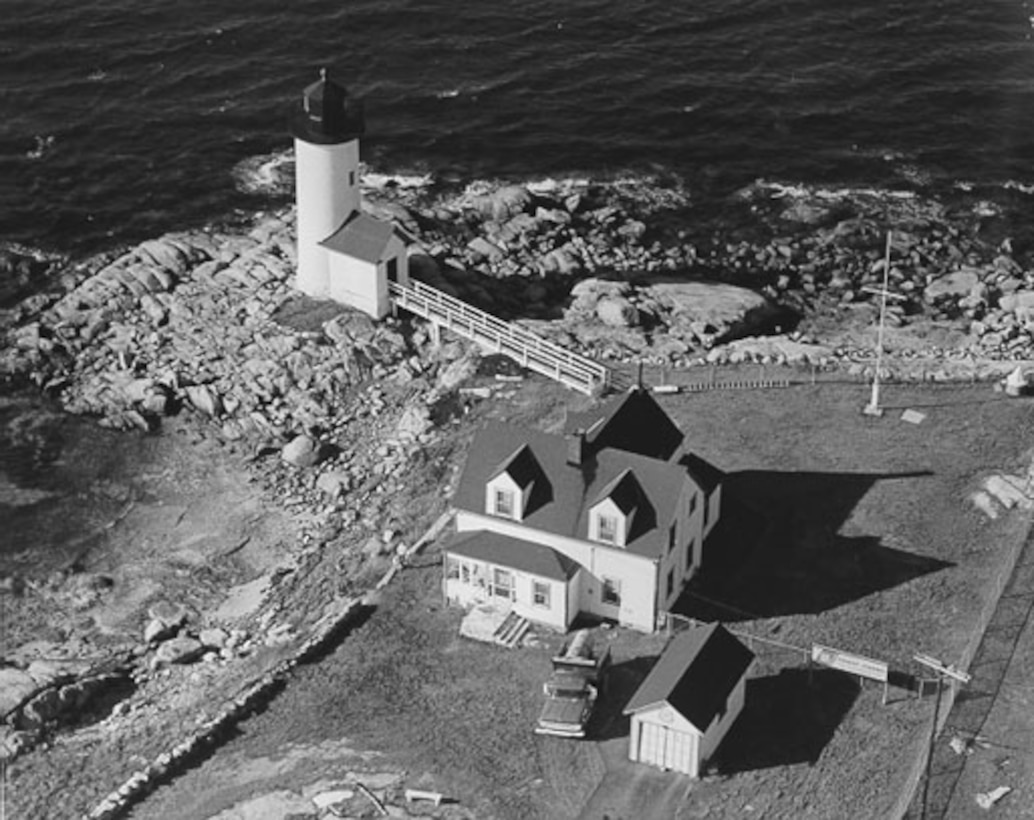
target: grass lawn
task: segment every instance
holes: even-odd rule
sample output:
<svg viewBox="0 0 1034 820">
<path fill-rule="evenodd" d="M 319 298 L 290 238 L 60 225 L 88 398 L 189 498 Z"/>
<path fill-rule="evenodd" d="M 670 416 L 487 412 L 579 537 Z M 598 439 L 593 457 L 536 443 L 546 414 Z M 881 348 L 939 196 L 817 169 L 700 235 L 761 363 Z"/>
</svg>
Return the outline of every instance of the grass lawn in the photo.
<svg viewBox="0 0 1034 820">
<path fill-rule="evenodd" d="M 1025 471 L 1034 418 L 1029 401 L 1003 399 L 985 387 L 890 387 L 883 400 L 894 407 L 880 420 L 860 415 L 868 394 L 864 386 L 824 385 L 758 392 L 719 392 L 659 399 L 686 433 L 691 448 L 727 472 L 724 536 L 709 545 L 707 568 L 680 600 L 680 610 L 697 617 L 719 617 L 732 627 L 800 646 L 817 642 L 884 660 L 900 675 L 920 672 L 910 658 L 918 651 L 956 662 L 972 638 L 973 625 L 1010 545 L 1026 536 L 1027 516 L 1013 511 L 991 522 L 966 499 L 986 473 Z M 617 675 L 593 725 L 595 740 L 580 742 L 533 735 L 552 652 L 562 637 L 546 635 L 541 646 L 509 651 L 459 638 L 460 613 L 442 606 L 435 548 L 402 573 L 367 620 L 319 662 L 300 667 L 290 685 L 228 745 L 228 752 L 258 755 L 289 745 L 342 737 L 406 770 L 409 781 L 431 782 L 480 818 L 575 818 L 607 772 L 602 746 L 612 749 L 629 731 L 620 709 L 663 646 L 663 636 L 644 636 L 618 629 L 597 633 L 612 646 Z M 747 691 L 747 706 L 706 776 L 691 784 L 676 817 L 854 818 L 887 816 L 926 742 L 932 703 L 895 688 L 889 706 L 881 705 L 882 688 L 827 669 L 808 674 L 797 654 L 759 649 L 759 662 Z M 471 410 L 470 420 L 493 415 L 555 428 L 564 416 L 551 391 L 536 380 Z M 918 427 L 899 420 L 905 405 L 928 414 Z M 188 772 L 173 788 L 190 790 L 193 775 Z"/>
</svg>

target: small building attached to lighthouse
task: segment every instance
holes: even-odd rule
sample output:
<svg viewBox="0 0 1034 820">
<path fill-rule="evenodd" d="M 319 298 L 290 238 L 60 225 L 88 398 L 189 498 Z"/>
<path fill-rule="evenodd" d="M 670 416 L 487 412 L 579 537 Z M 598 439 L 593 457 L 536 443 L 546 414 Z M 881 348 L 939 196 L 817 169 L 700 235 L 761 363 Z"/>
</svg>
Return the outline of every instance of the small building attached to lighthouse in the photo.
<svg viewBox="0 0 1034 820">
<path fill-rule="evenodd" d="M 296 163 L 297 258 L 296 288 L 313 298 L 327 298 L 359 309 L 376 318 L 381 318 L 392 310 L 388 282 L 408 285 L 407 237 L 398 227 L 362 212 L 359 182 L 359 140 L 365 129 L 362 103 L 349 95 L 346 89 L 331 80 L 324 68 L 319 79 L 304 89 L 301 101 L 293 108 L 291 121 Z"/>
</svg>

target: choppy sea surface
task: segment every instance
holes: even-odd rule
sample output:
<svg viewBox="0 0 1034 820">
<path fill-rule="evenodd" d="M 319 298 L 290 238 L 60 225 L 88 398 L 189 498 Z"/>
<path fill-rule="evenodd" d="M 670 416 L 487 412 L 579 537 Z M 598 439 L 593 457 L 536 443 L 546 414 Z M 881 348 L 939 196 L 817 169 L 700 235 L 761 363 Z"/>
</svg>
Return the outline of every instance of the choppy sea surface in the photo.
<svg viewBox="0 0 1034 820">
<path fill-rule="evenodd" d="M 791 184 L 864 185 L 950 191 L 957 183 L 1017 191 L 1034 183 L 1034 7 L 1020 0 L 870 0 L 695 0 L 679 4 L 654 0 L 513 0 L 460 4 L 438 0 L 252 0 L 248 4 L 225 0 L 3 0 L 0 30 L 0 241 L 80 254 L 285 203 L 292 193 L 274 171 L 287 156 L 286 109 L 323 64 L 366 103 L 368 131 L 362 157 L 372 170 L 455 180 L 580 175 L 671 175 L 700 197 L 720 197 L 759 177 Z"/>
</svg>

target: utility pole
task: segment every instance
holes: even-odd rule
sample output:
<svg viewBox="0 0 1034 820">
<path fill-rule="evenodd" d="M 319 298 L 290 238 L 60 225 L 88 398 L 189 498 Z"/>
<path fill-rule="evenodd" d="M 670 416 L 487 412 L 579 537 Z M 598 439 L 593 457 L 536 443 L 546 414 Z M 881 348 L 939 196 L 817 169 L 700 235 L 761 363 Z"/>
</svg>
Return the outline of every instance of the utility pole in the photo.
<svg viewBox="0 0 1034 820">
<path fill-rule="evenodd" d="M 921 654 L 915 654 L 912 658 L 917 662 L 933 670 L 937 675 L 937 686 L 935 702 L 927 753 L 922 800 L 922 813 L 921 817 L 925 819 L 931 774 L 931 769 L 937 733 L 939 716 L 941 695 L 944 681 L 947 679 L 954 683 L 968 683 L 972 677 L 967 673 L 959 670 L 953 666 L 946 665 L 933 657 Z"/>
</svg>

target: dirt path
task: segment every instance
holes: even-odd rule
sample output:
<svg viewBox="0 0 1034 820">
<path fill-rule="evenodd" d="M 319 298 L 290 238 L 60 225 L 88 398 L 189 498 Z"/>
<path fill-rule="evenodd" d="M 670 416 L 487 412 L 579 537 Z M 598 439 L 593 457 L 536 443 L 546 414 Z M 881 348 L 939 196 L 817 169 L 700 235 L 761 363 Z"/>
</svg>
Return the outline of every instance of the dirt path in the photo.
<svg viewBox="0 0 1034 820">
<path fill-rule="evenodd" d="M 633 763 L 628 759 L 628 737 L 615 737 L 597 744 L 606 768 L 606 774 L 578 816 L 580 820 L 669 820 L 675 817 L 692 783 L 688 777 Z"/>
</svg>

